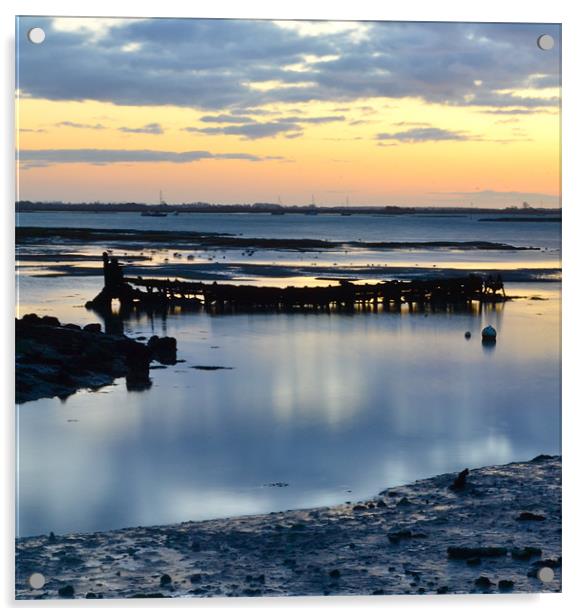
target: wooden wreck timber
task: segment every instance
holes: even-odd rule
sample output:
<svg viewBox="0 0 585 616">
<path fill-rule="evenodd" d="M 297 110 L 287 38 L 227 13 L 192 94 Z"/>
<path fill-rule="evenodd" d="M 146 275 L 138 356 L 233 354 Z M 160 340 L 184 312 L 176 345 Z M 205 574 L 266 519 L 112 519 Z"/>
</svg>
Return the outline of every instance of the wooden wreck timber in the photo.
<svg viewBox="0 0 585 616">
<path fill-rule="evenodd" d="M 405 281 L 401 280 L 357 284 L 347 280 L 338 281 L 335 285 L 304 287 L 290 286 L 283 288 L 278 287 L 194 282 L 177 280 L 135 277 L 126 277 L 116 258 L 104 253 L 103 257 L 105 286 L 95 299 L 85 305 L 89 308 L 108 309 L 115 298 L 124 309 L 136 305 L 147 307 L 178 305 L 189 306 L 202 306 L 209 311 L 220 311 L 224 309 L 323 310 L 331 308 L 352 309 L 356 306 L 379 306 L 387 308 L 404 304 L 463 305 L 473 302 L 496 303 L 507 300 L 501 276 L 484 278 L 474 274 L 456 278 L 437 278 Z"/>
</svg>

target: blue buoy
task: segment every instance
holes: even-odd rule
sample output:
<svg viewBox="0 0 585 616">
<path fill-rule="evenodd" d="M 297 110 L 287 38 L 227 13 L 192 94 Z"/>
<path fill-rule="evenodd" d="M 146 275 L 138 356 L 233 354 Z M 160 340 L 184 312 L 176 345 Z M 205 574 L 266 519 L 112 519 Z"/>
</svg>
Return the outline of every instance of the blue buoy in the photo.
<svg viewBox="0 0 585 616">
<path fill-rule="evenodd" d="M 497 333 L 494 327 L 490 325 L 489 325 L 484 328 L 483 328 L 481 333 L 482 337 L 482 340 L 487 341 L 495 341 L 496 339 Z"/>
</svg>

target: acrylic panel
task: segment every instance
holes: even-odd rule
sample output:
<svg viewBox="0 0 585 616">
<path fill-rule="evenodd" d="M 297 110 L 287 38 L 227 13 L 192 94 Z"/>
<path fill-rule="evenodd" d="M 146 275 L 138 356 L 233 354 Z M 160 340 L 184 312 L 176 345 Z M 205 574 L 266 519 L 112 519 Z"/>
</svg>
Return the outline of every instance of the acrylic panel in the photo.
<svg viewBox="0 0 585 616">
<path fill-rule="evenodd" d="M 16 598 L 21 599 L 99 599 L 103 598 L 560 592 L 561 588 L 561 365 L 560 24 L 379 22 L 19 17 L 17 21 L 16 384 Z"/>
</svg>

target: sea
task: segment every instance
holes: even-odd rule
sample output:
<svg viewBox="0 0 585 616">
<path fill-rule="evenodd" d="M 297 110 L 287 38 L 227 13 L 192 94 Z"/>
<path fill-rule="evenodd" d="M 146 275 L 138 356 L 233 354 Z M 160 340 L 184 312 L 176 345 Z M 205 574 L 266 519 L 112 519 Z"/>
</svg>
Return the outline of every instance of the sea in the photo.
<svg viewBox="0 0 585 616">
<path fill-rule="evenodd" d="M 211 314 L 201 311 L 133 315 L 124 321 L 124 333 L 133 338 L 155 335 L 176 336 L 180 363 L 151 371 L 152 387 L 144 392 L 128 391 L 123 378 L 97 391 L 82 390 L 65 399 L 43 399 L 17 405 L 17 536 L 97 531 L 331 505 L 370 497 L 384 489 L 434 475 L 561 453 L 561 226 L 559 222 L 511 222 L 496 214 L 426 215 L 279 215 L 238 213 L 210 214 L 191 213 L 152 219 L 133 213 L 49 213 L 19 213 L 16 224 L 23 227 L 191 231 L 256 238 L 311 239 L 361 243 L 325 251 L 217 249 L 164 246 L 139 241 L 72 244 L 60 238 L 17 246 L 17 316 L 32 312 L 79 324 L 103 321 L 84 306 L 104 285 L 98 257 L 106 249 L 128 261 L 128 271 L 167 273 L 173 277 L 230 280 L 237 284 L 333 284 L 337 271 L 354 280 L 381 280 L 422 271 L 463 275 L 470 271 L 501 271 L 511 302 L 476 307 L 473 311 L 444 310 L 325 312 Z M 431 242 L 450 241 L 454 246 L 384 249 L 366 246 L 374 242 Z M 466 249 L 457 243 L 471 241 L 504 244 L 514 248 L 498 250 Z M 490 323 L 498 332 L 496 345 L 484 346 L 480 330 Z M 223 368 L 216 370 L 196 370 L 201 365 Z"/>
</svg>

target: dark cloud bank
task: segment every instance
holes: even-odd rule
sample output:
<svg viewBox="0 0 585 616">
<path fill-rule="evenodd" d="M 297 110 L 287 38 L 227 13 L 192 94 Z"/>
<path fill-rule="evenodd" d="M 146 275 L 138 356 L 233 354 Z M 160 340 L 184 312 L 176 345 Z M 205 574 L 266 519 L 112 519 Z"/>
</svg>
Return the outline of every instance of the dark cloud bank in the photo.
<svg viewBox="0 0 585 616">
<path fill-rule="evenodd" d="M 367 24 L 367 35 L 357 38 L 347 31 L 307 37 L 268 21 L 162 19 L 125 22 L 108 30 L 103 36 L 87 41 L 87 32 L 67 32 L 55 30 L 50 19 L 21 18 L 19 24 L 19 87 L 24 96 L 61 100 L 98 100 L 123 105 L 175 105 L 218 112 L 278 102 L 297 103 L 312 101 L 350 102 L 363 97 L 417 97 L 428 102 L 487 108 L 503 113 L 525 113 L 557 103 L 544 96 L 518 97 L 505 91 L 529 87 L 540 89 L 560 85 L 560 43 L 549 53 L 538 49 L 535 41 L 540 34 L 549 33 L 559 42 L 559 25 L 374 22 Z M 33 26 L 43 26 L 48 34 L 42 46 L 26 42 L 26 31 Z M 271 90 L 253 89 L 251 82 L 277 81 L 281 86 Z M 254 139 L 245 111 L 237 121 L 245 132 L 238 133 Z M 317 58 L 301 72 L 286 69 L 291 65 L 304 63 L 308 54 Z M 210 121 L 234 123 L 224 117 Z M 129 43 L 135 51 L 127 51 Z"/>
</svg>

